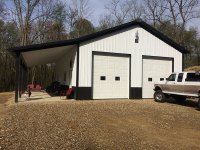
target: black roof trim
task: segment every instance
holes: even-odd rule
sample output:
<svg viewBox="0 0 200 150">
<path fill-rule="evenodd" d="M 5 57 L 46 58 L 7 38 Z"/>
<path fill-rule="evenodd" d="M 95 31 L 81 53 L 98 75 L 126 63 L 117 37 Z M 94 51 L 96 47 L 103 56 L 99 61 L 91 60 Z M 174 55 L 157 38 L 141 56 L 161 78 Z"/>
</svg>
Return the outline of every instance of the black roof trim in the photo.
<svg viewBox="0 0 200 150">
<path fill-rule="evenodd" d="M 73 39 L 60 41 L 50 42 L 46 43 L 38 44 L 23 46 L 16 47 L 8 49 L 11 52 L 16 52 L 14 53 L 20 52 L 24 52 L 37 50 L 50 48 L 59 47 L 63 46 L 74 45 L 99 37 L 115 32 L 120 30 L 128 28 L 134 26 L 139 26 L 146 30 L 166 43 L 182 53 L 188 53 L 188 51 L 183 47 L 178 44 L 171 39 L 166 36 L 151 26 L 140 19 L 138 20 L 137 20 L 124 24 L 111 28 L 101 31 L 88 35 L 79 38 Z"/>
</svg>

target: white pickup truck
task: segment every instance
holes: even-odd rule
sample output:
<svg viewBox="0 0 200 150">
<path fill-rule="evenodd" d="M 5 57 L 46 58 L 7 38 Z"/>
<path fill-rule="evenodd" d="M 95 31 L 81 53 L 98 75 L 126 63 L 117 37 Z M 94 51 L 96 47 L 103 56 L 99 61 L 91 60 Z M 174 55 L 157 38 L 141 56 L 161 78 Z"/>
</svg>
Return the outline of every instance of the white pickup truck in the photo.
<svg viewBox="0 0 200 150">
<path fill-rule="evenodd" d="M 200 72 L 181 72 L 179 73 L 172 73 L 166 80 L 155 84 L 154 87 L 154 92 L 155 90 L 154 97 L 155 101 L 160 102 L 164 102 L 168 97 L 172 97 L 176 99 L 178 101 L 184 101 L 187 97 L 198 98 L 198 107 L 200 107 Z"/>
</svg>

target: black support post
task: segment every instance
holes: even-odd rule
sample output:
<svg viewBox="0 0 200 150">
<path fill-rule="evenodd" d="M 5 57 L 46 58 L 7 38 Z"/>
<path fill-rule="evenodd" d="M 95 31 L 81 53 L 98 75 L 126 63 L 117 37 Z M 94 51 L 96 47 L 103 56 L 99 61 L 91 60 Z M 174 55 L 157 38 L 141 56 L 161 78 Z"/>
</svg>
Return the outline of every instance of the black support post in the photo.
<svg viewBox="0 0 200 150">
<path fill-rule="evenodd" d="M 16 55 L 16 60 L 15 64 L 16 70 L 16 74 L 15 89 L 15 102 L 18 102 L 19 90 L 19 82 L 20 74 L 19 76 L 20 72 L 20 55 L 18 52 Z"/>
</svg>

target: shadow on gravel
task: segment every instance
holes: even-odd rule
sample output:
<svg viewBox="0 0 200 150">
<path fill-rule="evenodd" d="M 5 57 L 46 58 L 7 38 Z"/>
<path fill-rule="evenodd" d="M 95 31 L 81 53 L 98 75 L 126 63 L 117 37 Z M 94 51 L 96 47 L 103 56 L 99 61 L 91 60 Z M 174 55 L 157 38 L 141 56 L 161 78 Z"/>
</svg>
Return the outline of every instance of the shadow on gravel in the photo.
<svg viewBox="0 0 200 150">
<path fill-rule="evenodd" d="M 178 102 L 172 99 L 170 99 L 165 102 L 173 104 L 178 105 L 179 105 L 187 107 L 192 107 L 197 109 L 195 110 L 200 110 L 196 107 L 198 106 L 198 102 L 197 101 L 192 99 L 188 99 L 184 102 Z"/>
<path fill-rule="evenodd" d="M 19 101 L 19 104 L 20 102 L 24 102 L 24 101 L 37 101 L 38 100 L 39 101 L 39 100 L 42 100 L 48 98 L 48 97 L 42 98 L 42 97 L 38 97 L 38 98 L 29 98 L 23 101 Z M 50 97 L 49 98 L 50 98 Z"/>
<path fill-rule="evenodd" d="M 29 98 L 28 101 L 36 100 L 40 100 L 45 98 L 40 97 L 38 98 Z"/>
</svg>

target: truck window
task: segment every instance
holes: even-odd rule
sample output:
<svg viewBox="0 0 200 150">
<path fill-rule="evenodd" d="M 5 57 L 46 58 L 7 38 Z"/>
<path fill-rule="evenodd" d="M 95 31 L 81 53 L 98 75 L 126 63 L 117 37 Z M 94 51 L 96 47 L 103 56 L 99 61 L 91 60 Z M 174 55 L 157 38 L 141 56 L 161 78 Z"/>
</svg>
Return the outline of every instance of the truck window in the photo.
<svg viewBox="0 0 200 150">
<path fill-rule="evenodd" d="M 175 81 L 176 77 L 176 74 L 172 74 L 168 77 L 168 81 Z"/>
<path fill-rule="evenodd" d="M 187 78 L 185 79 L 186 83 L 187 81 L 190 82 L 200 82 L 200 73 L 198 72 L 196 73 L 187 73 Z"/>
<path fill-rule="evenodd" d="M 182 82 L 183 78 L 183 73 L 179 73 L 178 77 L 177 82 Z"/>
</svg>

